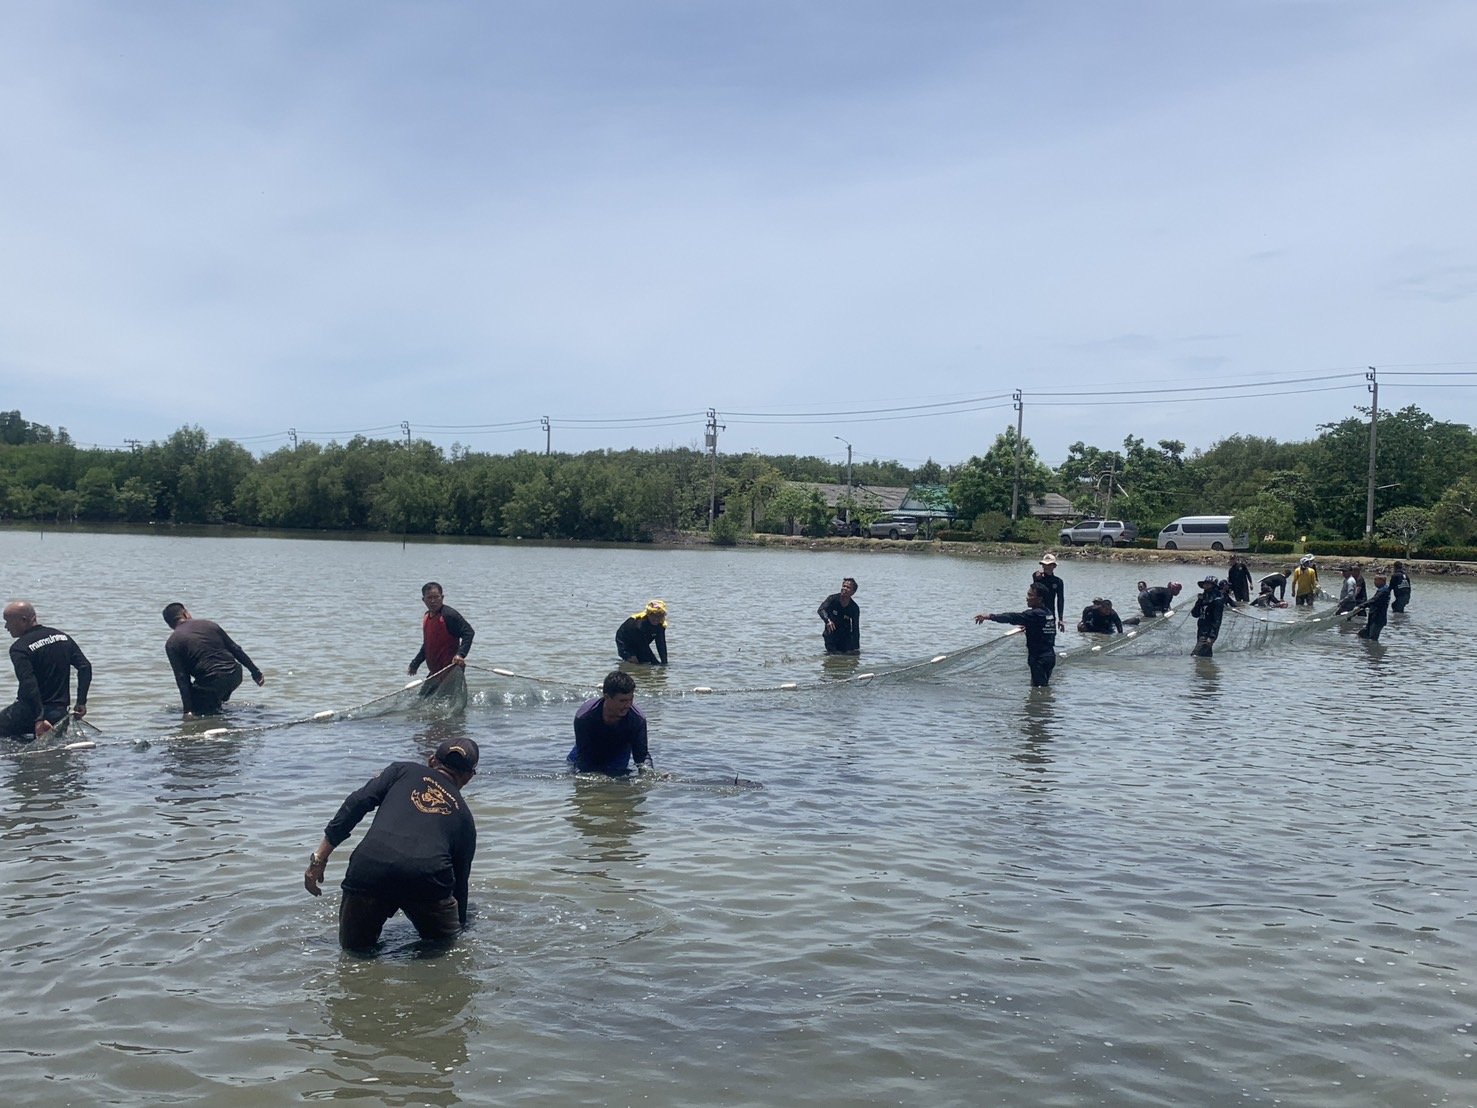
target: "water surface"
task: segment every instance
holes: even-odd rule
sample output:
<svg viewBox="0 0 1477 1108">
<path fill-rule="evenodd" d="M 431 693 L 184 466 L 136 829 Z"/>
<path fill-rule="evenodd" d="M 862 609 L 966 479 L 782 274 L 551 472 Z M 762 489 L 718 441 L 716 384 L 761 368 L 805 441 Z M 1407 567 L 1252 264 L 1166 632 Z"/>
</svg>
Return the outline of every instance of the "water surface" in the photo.
<svg viewBox="0 0 1477 1108">
<path fill-rule="evenodd" d="M 5 751 L 0 760 L 0 924 L 7 964 L 0 1005 L 8 1100 L 17 1103 L 277 1103 L 357 1097 L 386 1104 L 1472 1104 L 1474 1093 L 1474 801 L 1469 744 L 1477 697 L 1467 625 L 1477 586 L 1418 579 L 1413 608 L 1370 647 L 1339 621 L 1232 617 L 1214 660 L 1188 658 L 1193 632 L 1182 616 L 1097 652 L 1070 632 L 1050 691 L 1029 691 L 1022 643 L 972 614 L 1022 607 L 1029 564 L 851 552 L 607 549 L 3 531 L 7 590 L 77 637 L 95 664 L 93 750 Z M 301 889 L 303 863 L 342 797 L 393 758 L 418 758 L 454 733 L 482 743 L 483 770 L 467 792 L 480 826 L 472 927 L 449 955 L 426 958 L 401 918 L 374 961 L 340 954 L 333 935 L 342 850 L 321 901 Z M 577 781 L 562 774 L 574 706 L 614 663 L 613 628 L 655 595 L 670 603 L 672 667 L 637 679 L 665 783 Z M 267 673 L 267 687 L 243 686 L 225 719 L 181 726 L 158 610 L 175 598 L 225 625 Z M 400 706 L 428 578 L 478 629 L 463 714 Z M 863 657 L 824 659 L 814 607 L 846 573 L 861 580 Z M 1072 610 L 1105 593 L 1129 610 L 1138 566 L 1063 563 Z M 334 720 L 280 727 L 332 709 Z"/>
</svg>

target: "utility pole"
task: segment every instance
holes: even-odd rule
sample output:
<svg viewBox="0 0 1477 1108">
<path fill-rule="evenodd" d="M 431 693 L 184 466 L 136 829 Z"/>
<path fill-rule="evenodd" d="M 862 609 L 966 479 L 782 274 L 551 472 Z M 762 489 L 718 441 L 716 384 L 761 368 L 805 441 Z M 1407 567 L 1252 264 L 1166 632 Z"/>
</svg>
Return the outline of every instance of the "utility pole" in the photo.
<svg viewBox="0 0 1477 1108">
<path fill-rule="evenodd" d="M 141 440 L 131 438 L 127 438 L 123 441 L 130 447 L 131 452 L 136 453 L 141 449 Z"/>
<path fill-rule="evenodd" d="M 292 448 L 295 452 L 298 448 L 298 435 L 295 428 L 290 428 L 288 434 L 292 443 Z"/>
<path fill-rule="evenodd" d="M 707 421 L 705 439 L 705 444 L 710 454 L 710 507 L 709 518 L 710 530 L 716 518 L 716 484 L 718 431 L 727 429 L 725 425 L 718 424 L 716 410 L 710 407 L 707 411 Z"/>
<path fill-rule="evenodd" d="M 1015 463 L 1011 513 L 1011 518 L 1013 522 L 1018 519 L 1020 484 L 1021 477 L 1023 441 L 1022 437 L 1023 415 L 1023 399 L 1021 390 L 1014 390 L 1013 395 L 1013 405 L 1017 413 L 1017 437 L 1015 453 Z"/>
<path fill-rule="evenodd" d="M 847 448 L 847 501 L 844 511 L 844 519 L 848 524 L 850 521 L 850 508 L 853 497 L 853 478 L 852 455 L 853 448 L 851 443 L 840 436 L 833 436 L 836 440 L 844 443 Z"/>
<path fill-rule="evenodd" d="M 1107 470 L 1099 476 L 1099 484 L 1105 477 L 1107 482 L 1104 494 L 1103 519 L 1108 519 L 1111 515 L 1110 507 L 1116 475 L 1115 468 L 1116 462 L 1110 462 Z"/>
<path fill-rule="evenodd" d="M 549 417 L 546 415 L 541 418 L 541 425 L 546 434 L 546 456 L 551 453 L 551 423 Z"/>
<path fill-rule="evenodd" d="M 1369 366 L 1366 376 L 1371 397 L 1368 471 L 1365 537 L 1367 541 L 1372 542 L 1373 536 L 1376 484 L 1378 395 L 1377 372 L 1375 367 Z"/>
<path fill-rule="evenodd" d="M 405 435 L 405 444 L 408 451 L 411 444 L 411 430 L 408 421 L 402 421 L 400 426 Z"/>
</svg>

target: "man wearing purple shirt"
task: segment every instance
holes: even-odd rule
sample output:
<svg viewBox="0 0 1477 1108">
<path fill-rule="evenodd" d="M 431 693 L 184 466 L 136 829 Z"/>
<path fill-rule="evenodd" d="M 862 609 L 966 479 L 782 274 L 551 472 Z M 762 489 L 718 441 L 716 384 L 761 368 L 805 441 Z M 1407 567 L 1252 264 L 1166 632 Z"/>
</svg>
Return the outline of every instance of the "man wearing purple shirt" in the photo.
<svg viewBox="0 0 1477 1108">
<path fill-rule="evenodd" d="M 629 774 L 632 760 L 641 772 L 651 772 L 653 768 L 648 747 L 647 719 L 634 705 L 635 682 L 631 675 L 622 671 L 611 671 L 603 681 L 601 696 L 588 701 L 581 706 L 574 719 L 575 744 L 566 758 L 576 772 L 623 776 Z"/>
</svg>

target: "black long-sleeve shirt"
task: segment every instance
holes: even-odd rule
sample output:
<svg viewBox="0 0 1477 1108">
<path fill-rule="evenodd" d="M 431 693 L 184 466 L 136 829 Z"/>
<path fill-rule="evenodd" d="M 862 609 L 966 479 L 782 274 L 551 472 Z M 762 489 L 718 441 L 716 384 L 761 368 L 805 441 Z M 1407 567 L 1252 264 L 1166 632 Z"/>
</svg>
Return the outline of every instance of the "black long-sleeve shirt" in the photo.
<svg viewBox="0 0 1477 1108">
<path fill-rule="evenodd" d="M 1139 594 L 1139 602 L 1141 610 L 1145 616 L 1154 616 L 1166 614 L 1171 610 L 1174 597 L 1173 593 L 1167 586 L 1155 586 L 1147 589 Z"/>
<path fill-rule="evenodd" d="M 367 812 L 377 808 L 371 827 L 351 856 L 342 887 L 348 891 L 404 902 L 438 902 L 451 895 L 456 899 L 462 926 L 466 925 L 470 869 L 476 848 L 476 822 L 448 771 L 413 762 L 394 762 L 364 786 L 347 797 L 325 829 L 324 836 L 335 848 L 344 841 Z"/>
<path fill-rule="evenodd" d="M 1353 609 L 1354 612 L 1366 612 L 1370 622 L 1383 626 L 1387 621 L 1387 612 L 1392 599 L 1393 589 L 1388 583 L 1383 586 L 1379 586 L 1373 594 Z"/>
<path fill-rule="evenodd" d="M 234 672 L 237 664 L 245 668 L 256 681 L 262 673 L 250 658 L 219 625 L 208 619 L 192 618 L 177 624 L 166 643 L 166 653 L 171 665 L 185 711 L 192 711 L 191 679 L 205 679 L 227 675 Z"/>
<path fill-rule="evenodd" d="M 1218 637 L 1226 604 L 1226 599 L 1217 588 L 1203 592 L 1193 606 L 1191 613 L 1197 620 L 1197 634 L 1199 638 L 1214 642 Z"/>
<path fill-rule="evenodd" d="M 854 600 L 843 602 L 840 592 L 824 598 L 816 612 L 822 620 L 834 623 L 835 631 L 823 630 L 823 639 L 827 653 L 843 653 L 859 651 L 859 607 Z"/>
<path fill-rule="evenodd" d="M 620 625 L 616 633 L 618 652 L 624 658 L 629 656 L 637 661 L 649 663 L 658 658 L 661 665 L 666 665 L 668 661 L 665 626 L 653 624 L 640 613 L 626 618 Z"/>
<path fill-rule="evenodd" d="M 1119 634 L 1123 633 L 1123 626 L 1121 618 L 1115 610 L 1102 611 L 1095 605 L 1090 605 L 1083 609 L 1081 620 L 1077 630 L 1090 633 Z"/>
<path fill-rule="evenodd" d="M 1055 654 L 1056 623 L 1051 613 L 1044 608 L 1029 608 L 1020 612 L 991 614 L 987 618 L 993 622 L 1022 626 L 1024 630 L 1028 655 Z"/>
<path fill-rule="evenodd" d="M 1250 590 L 1252 582 L 1252 576 L 1249 568 L 1238 561 L 1228 569 L 1228 577 L 1233 593 L 1237 599 L 1244 602 L 1250 599 Z"/>
<path fill-rule="evenodd" d="M 14 640 L 10 647 L 10 658 L 18 680 L 17 702 L 34 712 L 34 720 L 39 723 L 46 716 L 65 712 L 71 705 L 71 669 L 78 670 L 76 706 L 85 707 L 92 676 L 91 664 L 72 638 L 60 631 L 39 624 Z"/>
<path fill-rule="evenodd" d="M 1055 618 L 1059 623 L 1064 622 L 1065 602 L 1065 588 L 1064 581 L 1054 573 L 1041 572 L 1033 576 L 1033 581 L 1042 593 L 1043 607 L 1049 613 L 1055 611 Z"/>
</svg>

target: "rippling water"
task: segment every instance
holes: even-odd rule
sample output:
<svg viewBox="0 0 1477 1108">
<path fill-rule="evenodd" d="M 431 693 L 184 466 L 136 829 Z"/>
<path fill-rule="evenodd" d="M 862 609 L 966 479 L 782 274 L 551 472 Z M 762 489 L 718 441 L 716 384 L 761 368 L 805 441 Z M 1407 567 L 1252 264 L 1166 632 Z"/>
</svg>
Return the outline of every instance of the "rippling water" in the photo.
<svg viewBox="0 0 1477 1108">
<path fill-rule="evenodd" d="M 0 531 L 10 594 L 34 600 L 44 621 L 75 633 L 95 665 L 93 750 L 5 751 L 0 759 L 0 872 L 4 879 L 0 1047 L 10 1103 L 270 1103 L 355 1097 L 387 1104 L 1473 1104 L 1477 839 L 1470 746 L 1477 695 L 1469 628 L 1477 586 L 1418 579 L 1413 607 L 1371 647 L 1338 620 L 1231 617 L 1215 660 L 1186 657 L 1194 633 L 1181 616 L 1094 654 L 1074 632 L 1048 692 L 1029 691 L 1022 642 L 971 622 L 974 611 L 1021 608 L 1030 565 L 932 556 L 766 550 L 641 550 L 109 535 Z M 424 958 L 400 918 L 374 961 L 340 954 L 333 931 L 343 851 L 321 901 L 301 889 L 303 863 L 342 797 L 393 758 L 420 758 L 443 737 L 462 732 L 483 743 L 483 771 L 467 792 L 479 823 L 473 926 L 449 955 Z M 670 602 L 673 666 L 638 680 L 665 783 L 591 782 L 562 775 L 574 704 L 613 665 L 613 627 L 653 595 Z M 269 676 L 265 689 L 245 684 L 225 719 L 180 727 L 159 609 L 174 598 L 226 626 Z M 433 577 L 477 630 L 466 712 L 436 719 L 394 697 L 418 643 L 419 584 Z M 846 573 L 860 578 L 864 657 L 824 659 L 814 607 Z M 1137 566 L 1064 564 L 1071 610 L 1104 592 L 1130 610 Z M 298 726 L 277 726 L 383 698 L 380 708 Z"/>
</svg>

